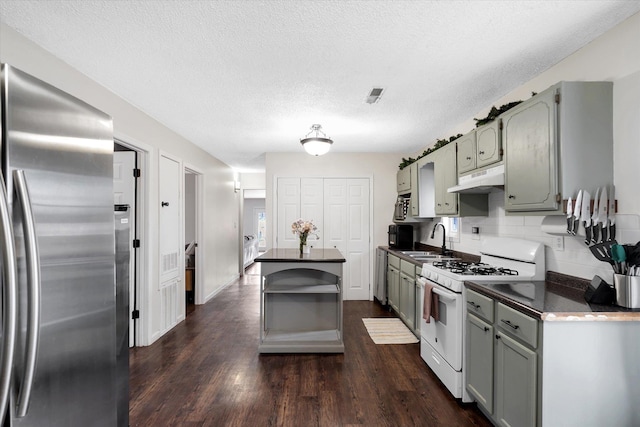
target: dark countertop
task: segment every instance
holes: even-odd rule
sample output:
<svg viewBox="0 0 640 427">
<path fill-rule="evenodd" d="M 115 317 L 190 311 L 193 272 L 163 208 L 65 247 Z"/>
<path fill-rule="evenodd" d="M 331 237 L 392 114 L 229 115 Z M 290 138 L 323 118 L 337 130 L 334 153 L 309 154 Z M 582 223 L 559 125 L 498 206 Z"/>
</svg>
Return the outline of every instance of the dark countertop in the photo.
<svg viewBox="0 0 640 427">
<path fill-rule="evenodd" d="M 584 289 L 562 285 L 547 280 L 543 281 L 501 283 L 495 282 L 465 282 L 466 287 L 492 298 L 530 316 L 546 321 L 640 321 L 640 309 L 629 309 L 612 305 L 604 305 L 588 304 L 584 299 Z"/>
<path fill-rule="evenodd" d="M 296 262 L 303 263 L 314 262 L 337 263 L 344 263 L 346 260 L 339 250 L 332 248 L 319 248 L 321 249 L 312 248 L 309 254 L 302 254 L 301 256 L 299 249 L 281 248 L 275 248 L 269 250 L 255 259 L 254 262 Z"/>
</svg>

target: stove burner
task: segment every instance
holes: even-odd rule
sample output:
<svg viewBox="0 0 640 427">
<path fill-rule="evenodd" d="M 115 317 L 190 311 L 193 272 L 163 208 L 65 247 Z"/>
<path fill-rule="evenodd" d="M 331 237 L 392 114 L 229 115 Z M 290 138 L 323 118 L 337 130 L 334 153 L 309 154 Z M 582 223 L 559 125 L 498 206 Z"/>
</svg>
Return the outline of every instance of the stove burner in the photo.
<svg viewBox="0 0 640 427">
<path fill-rule="evenodd" d="M 487 264 L 479 262 L 477 263 L 461 261 L 441 261 L 433 263 L 433 266 L 439 268 L 449 271 L 454 274 L 469 275 L 481 275 L 485 276 L 494 275 L 519 275 L 518 271 L 511 269 L 499 267 L 495 267 Z"/>
</svg>

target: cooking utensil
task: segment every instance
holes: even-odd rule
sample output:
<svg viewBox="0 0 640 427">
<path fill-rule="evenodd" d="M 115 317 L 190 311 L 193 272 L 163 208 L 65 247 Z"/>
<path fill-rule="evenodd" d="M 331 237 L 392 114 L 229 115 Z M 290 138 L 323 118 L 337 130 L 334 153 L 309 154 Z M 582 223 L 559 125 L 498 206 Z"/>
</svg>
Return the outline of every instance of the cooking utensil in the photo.
<svg viewBox="0 0 640 427">
<path fill-rule="evenodd" d="M 616 233 L 616 228 L 615 224 L 616 220 L 615 207 L 615 188 L 613 184 L 611 187 L 611 191 L 609 195 L 608 212 L 607 210 L 608 216 L 608 228 L 609 240 L 614 240 Z"/>
<path fill-rule="evenodd" d="M 581 220 L 585 229 L 585 244 L 589 245 L 591 242 L 591 212 L 590 214 L 591 197 L 590 193 L 586 190 L 584 190 L 582 196 Z"/>
<path fill-rule="evenodd" d="M 571 235 L 573 228 L 573 208 L 572 199 L 570 196 L 567 203 L 567 233 Z"/>
<path fill-rule="evenodd" d="M 591 243 L 595 244 L 598 240 L 599 235 L 599 231 L 597 226 L 598 218 L 598 209 L 600 189 L 598 187 L 594 197 L 594 202 L 592 215 L 591 220 L 592 221 L 591 228 L 592 235 L 591 238 Z"/>
<path fill-rule="evenodd" d="M 614 241 L 607 241 L 593 245 L 589 248 L 593 255 L 599 260 L 611 264 L 616 274 L 618 269 L 616 263 L 612 258 L 611 253 L 611 246 L 618 243 Z"/>
<path fill-rule="evenodd" d="M 598 214 L 598 227 L 600 234 L 600 242 L 604 242 L 606 239 L 606 230 L 605 226 L 607 221 L 607 213 L 608 203 L 607 194 L 607 190 L 606 186 L 601 189 Z"/>
<path fill-rule="evenodd" d="M 611 256 L 614 262 L 616 262 L 618 266 L 618 274 L 626 274 L 625 262 L 626 260 L 626 251 L 623 245 L 616 244 L 612 244 L 611 247 Z"/>
<path fill-rule="evenodd" d="M 580 221 L 581 210 L 581 206 L 583 195 L 583 193 L 581 189 L 578 193 L 574 207 L 573 212 L 573 218 L 572 235 L 576 235 L 579 227 Z"/>
</svg>

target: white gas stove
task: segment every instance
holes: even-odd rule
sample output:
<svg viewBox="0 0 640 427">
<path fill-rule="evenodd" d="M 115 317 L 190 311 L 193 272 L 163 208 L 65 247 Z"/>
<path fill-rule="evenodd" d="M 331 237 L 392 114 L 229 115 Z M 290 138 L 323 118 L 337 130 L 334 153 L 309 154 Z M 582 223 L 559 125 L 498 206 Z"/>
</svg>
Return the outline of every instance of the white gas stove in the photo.
<svg viewBox="0 0 640 427">
<path fill-rule="evenodd" d="M 424 301 L 424 289 L 429 289 L 438 296 L 439 320 L 431 318 L 429 324 L 421 318 L 421 356 L 456 398 L 461 398 L 464 403 L 472 400 L 465 389 L 464 354 L 466 311 L 466 299 L 463 292 L 464 281 L 503 281 L 507 282 L 520 281 L 545 280 L 545 264 L 544 245 L 541 243 L 511 238 L 490 237 L 482 241 L 480 263 L 456 261 L 446 261 L 423 264 L 421 276 L 416 280 L 421 292 L 420 301 Z"/>
</svg>

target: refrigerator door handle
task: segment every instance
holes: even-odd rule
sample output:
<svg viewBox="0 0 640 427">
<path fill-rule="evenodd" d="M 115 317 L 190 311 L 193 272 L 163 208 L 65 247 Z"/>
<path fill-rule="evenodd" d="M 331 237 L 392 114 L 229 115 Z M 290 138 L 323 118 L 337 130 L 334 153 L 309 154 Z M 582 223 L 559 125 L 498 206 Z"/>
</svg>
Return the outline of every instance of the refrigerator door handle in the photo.
<svg viewBox="0 0 640 427">
<path fill-rule="evenodd" d="M 7 194 L 2 173 L 0 170 L 0 245 L 2 252 L 3 289 L 0 289 L 0 295 L 3 295 L 3 322 L 4 328 L 3 333 L 2 348 L 0 372 L 0 424 L 4 425 L 4 417 L 7 412 L 7 408 L 11 383 L 11 371 L 13 367 L 13 362 L 17 329 L 17 273 L 15 247 L 11 217 L 9 210 Z"/>
<path fill-rule="evenodd" d="M 14 170 L 13 174 L 15 190 L 22 208 L 26 258 L 27 275 L 28 315 L 25 360 L 25 365 L 22 384 L 18 394 L 17 417 L 24 417 L 27 413 L 32 389 L 36 366 L 39 341 L 40 321 L 40 296 L 41 292 L 40 269 L 40 261 L 33 213 L 27 184 L 23 170 Z"/>
</svg>

